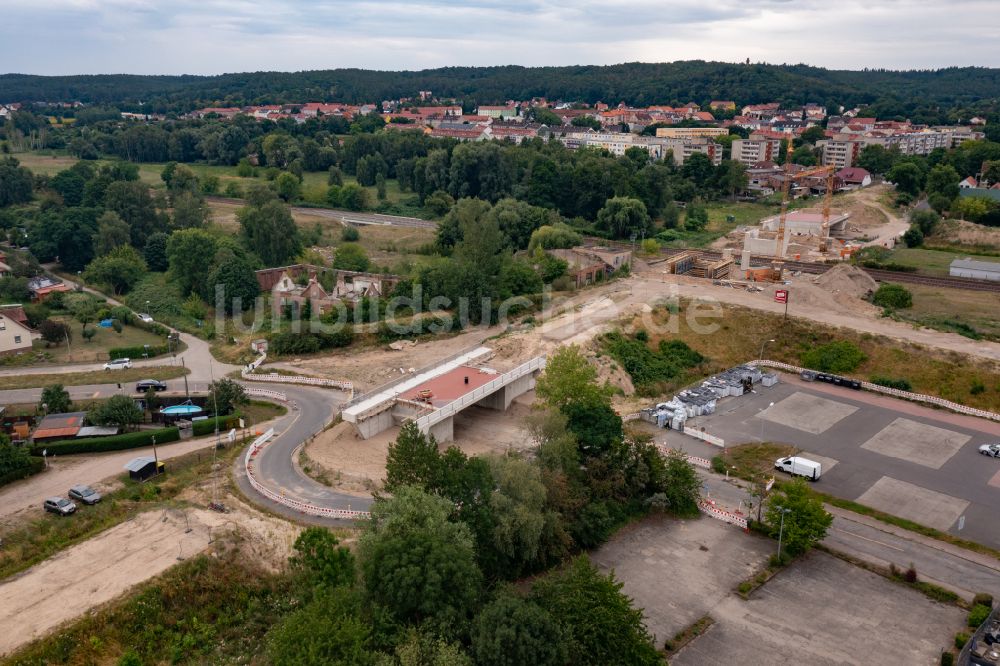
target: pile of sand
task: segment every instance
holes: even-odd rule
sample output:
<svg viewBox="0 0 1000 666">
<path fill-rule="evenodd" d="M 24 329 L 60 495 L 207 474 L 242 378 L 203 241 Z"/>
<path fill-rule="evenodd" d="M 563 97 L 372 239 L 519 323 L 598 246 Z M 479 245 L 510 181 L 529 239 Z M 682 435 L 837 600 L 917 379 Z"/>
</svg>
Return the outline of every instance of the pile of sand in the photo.
<svg viewBox="0 0 1000 666">
<path fill-rule="evenodd" d="M 878 286 L 875 280 L 860 268 L 847 264 L 839 264 L 814 280 L 815 284 L 830 292 L 846 294 L 858 298 L 863 298 L 874 292 Z"/>
</svg>

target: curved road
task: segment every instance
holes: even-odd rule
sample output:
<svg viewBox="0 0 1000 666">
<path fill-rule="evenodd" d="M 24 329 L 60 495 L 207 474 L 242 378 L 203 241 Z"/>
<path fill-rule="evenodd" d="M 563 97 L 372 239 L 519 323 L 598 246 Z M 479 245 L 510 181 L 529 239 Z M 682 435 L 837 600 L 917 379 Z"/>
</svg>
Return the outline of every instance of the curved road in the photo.
<svg viewBox="0 0 1000 666">
<path fill-rule="evenodd" d="M 306 476 L 296 465 L 297 451 L 304 442 L 331 423 L 340 406 L 346 401 L 344 394 L 336 390 L 311 388 L 291 385 L 281 385 L 271 387 L 285 394 L 299 409 L 292 409 L 274 425 L 275 436 L 257 455 L 255 463 L 255 478 L 274 492 L 324 508 L 368 511 L 373 501 L 372 496 L 348 494 L 336 491 Z M 329 525 L 344 524 L 342 520 L 306 515 L 263 497 L 251 486 L 246 478 L 242 454 L 234 463 L 233 473 L 238 485 L 247 498 L 280 514 L 306 522 Z"/>
</svg>

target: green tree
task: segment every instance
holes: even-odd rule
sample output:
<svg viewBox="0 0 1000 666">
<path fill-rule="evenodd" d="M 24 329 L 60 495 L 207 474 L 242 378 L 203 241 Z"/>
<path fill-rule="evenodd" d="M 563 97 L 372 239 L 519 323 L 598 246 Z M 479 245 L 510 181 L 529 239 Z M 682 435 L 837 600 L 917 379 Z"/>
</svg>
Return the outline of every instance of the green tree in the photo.
<svg viewBox="0 0 1000 666">
<path fill-rule="evenodd" d="M 508 562 L 507 571 L 512 577 L 531 569 L 538 561 L 546 531 L 556 522 L 556 516 L 546 511 L 546 489 L 541 479 L 541 471 L 538 466 L 522 459 L 510 456 L 494 456 L 489 459 L 491 476 L 494 482 L 494 489 L 489 499 L 493 517 L 493 547 Z"/>
<path fill-rule="evenodd" d="M 608 664 L 628 664 L 632 666 L 662 666 L 663 660 L 653 645 L 643 622 L 642 611 L 633 607 L 631 599 L 621 592 L 622 583 L 616 581 L 613 574 L 602 576 L 585 555 L 575 558 L 564 570 L 548 575 L 536 582 L 531 596 L 561 627 L 565 633 L 569 654 L 568 663 L 581 666 L 604 666 Z"/>
<path fill-rule="evenodd" d="M 903 309 L 912 307 L 912 295 L 903 285 L 888 283 L 883 283 L 878 288 L 872 298 L 874 304 L 884 308 L 893 309 Z"/>
<path fill-rule="evenodd" d="M 169 238 L 168 234 L 161 232 L 157 232 L 150 235 L 146 242 L 143 251 L 143 256 L 150 271 L 163 272 L 169 268 L 169 263 L 167 255 L 167 247 Z"/>
<path fill-rule="evenodd" d="M 256 299 L 260 292 L 259 285 L 254 269 L 249 262 L 242 258 L 234 255 L 220 263 L 213 269 L 209 276 L 208 281 L 209 287 L 215 291 L 213 295 L 217 305 L 220 298 L 222 299 L 222 308 L 231 315 L 235 310 L 238 303 L 242 309 L 249 309 L 254 307 Z"/>
<path fill-rule="evenodd" d="M 959 194 L 959 187 L 960 175 L 951 165 L 939 165 L 932 168 L 927 175 L 925 189 L 928 197 L 939 196 L 950 201 L 954 200 Z"/>
<path fill-rule="evenodd" d="M 567 647 L 563 630 L 549 612 L 533 601 L 520 598 L 513 589 L 504 587 L 500 590 L 495 599 L 484 607 L 475 620 L 471 638 L 472 652 L 479 666 L 520 666 L 528 664 L 535 666 L 560 666 L 567 663 Z"/>
<path fill-rule="evenodd" d="M 638 199 L 626 197 L 615 197 L 608 200 L 597 216 L 597 227 L 607 232 L 614 238 L 627 238 L 633 235 L 637 236 L 650 230 L 650 219 L 644 203 Z"/>
<path fill-rule="evenodd" d="M 672 451 L 665 457 L 663 488 L 660 498 L 668 511 L 676 516 L 697 516 L 699 511 L 698 504 L 700 497 L 701 481 L 693 466 L 681 452 Z"/>
<path fill-rule="evenodd" d="M 14 204 L 25 203 L 32 199 L 34 179 L 30 170 L 25 167 L 21 167 L 19 161 L 13 157 L 8 156 L 0 159 L 0 208 Z"/>
<path fill-rule="evenodd" d="M 124 395 L 115 395 L 104 402 L 91 409 L 87 415 L 87 421 L 91 424 L 103 426 L 115 426 L 127 430 L 140 423 L 143 417 L 143 412 L 136 405 L 133 399 Z"/>
<path fill-rule="evenodd" d="M 208 283 L 208 275 L 211 270 L 218 247 L 216 237 L 203 229 L 186 229 L 173 232 L 169 237 L 166 252 L 172 281 L 180 288 L 182 295 L 188 295 L 194 291 L 200 293 Z"/>
<path fill-rule="evenodd" d="M 213 381 L 209 386 L 209 391 L 205 404 L 214 410 L 217 415 L 223 415 L 232 414 L 237 407 L 248 405 L 250 401 L 245 388 L 240 384 L 227 377 Z"/>
<path fill-rule="evenodd" d="M 294 555 L 290 559 L 291 568 L 301 577 L 303 584 L 310 588 L 317 587 L 329 588 L 353 585 L 355 578 L 355 566 L 354 557 L 348 548 L 339 545 L 339 541 L 329 529 L 321 527 L 307 527 L 298 536 L 293 546 Z"/>
<path fill-rule="evenodd" d="M 912 248 L 920 247 L 923 243 L 924 239 L 924 235 L 919 226 L 912 223 L 908 230 L 903 234 L 902 238 L 906 246 Z"/>
<path fill-rule="evenodd" d="M 387 198 L 387 189 L 385 177 L 380 171 L 375 178 L 375 183 L 378 201 L 385 201 Z"/>
<path fill-rule="evenodd" d="M 715 168 L 710 157 L 706 153 L 696 152 L 685 159 L 681 169 L 681 173 L 683 177 L 691 182 L 698 191 L 707 188 L 714 176 Z"/>
<path fill-rule="evenodd" d="M 575 402 L 591 404 L 596 403 L 610 403 L 611 389 L 606 386 L 600 386 L 597 382 L 597 371 L 587 360 L 576 345 L 561 346 L 547 360 L 545 369 L 538 379 L 536 385 L 536 392 L 549 406 L 559 409 Z"/>
<path fill-rule="evenodd" d="M 428 195 L 424 200 L 424 207 L 428 210 L 436 217 L 441 217 L 447 215 L 448 213 L 455 204 L 454 198 L 447 192 L 443 190 L 437 190 Z"/>
<path fill-rule="evenodd" d="M 708 216 L 706 208 L 698 202 L 692 200 L 687 206 L 685 210 L 684 221 L 684 229 L 691 231 L 700 231 L 704 230 L 708 223 Z"/>
<path fill-rule="evenodd" d="M 189 192 L 183 192 L 174 197 L 173 206 L 173 229 L 203 228 L 210 215 L 209 211 L 200 195 Z"/>
<path fill-rule="evenodd" d="M 61 384 L 52 384 L 43 389 L 38 405 L 46 413 L 58 414 L 72 411 L 72 401 L 68 392 Z"/>
<path fill-rule="evenodd" d="M 918 195 L 923 187 L 924 176 L 920 168 L 915 164 L 911 162 L 898 162 L 884 175 L 889 182 L 894 183 L 897 191 L 914 196 Z"/>
<path fill-rule="evenodd" d="M 371 509 L 372 519 L 357 543 L 366 588 L 372 600 L 383 606 L 398 620 L 404 622 L 426 622 L 445 636 L 460 634 L 480 595 L 481 574 L 476 564 L 473 538 L 467 525 L 449 520 L 454 507 L 448 500 L 430 495 L 412 485 L 397 488 L 391 498 L 377 498 Z"/>
<path fill-rule="evenodd" d="M 437 443 L 434 437 L 422 433 L 413 421 L 403 424 L 395 441 L 389 446 L 386 461 L 386 489 L 391 492 L 403 486 L 421 486 L 427 489 L 434 489 L 439 482 L 441 471 L 441 463 Z"/>
<path fill-rule="evenodd" d="M 874 174 L 881 175 L 885 174 L 892 168 L 895 158 L 899 154 L 884 147 L 879 145 L 873 144 L 864 147 L 861 151 L 856 165 Z"/>
<path fill-rule="evenodd" d="M 87 281 L 110 286 L 116 295 L 128 292 L 147 272 L 147 267 L 145 261 L 139 253 L 131 246 L 122 246 L 114 249 L 109 253 L 92 261 L 84 272 L 84 277 Z"/>
<path fill-rule="evenodd" d="M 374 666 L 375 655 L 368 649 L 371 631 L 370 624 L 362 615 L 362 603 L 358 593 L 343 587 L 320 593 L 314 601 L 287 615 L 267 633 L 265 644 L 269 663 L 279 666 Z"/>
<path fill-rule="evenodd" d="M 4 433 L 0 433 L 0 477 L 27 469 L 31 463 L 27 448 L 19 445 L 12 444 L 9 436 Z"/>
<path fill-rule="evenodd" d="M 532 251 L 536 248 L 550 249 L 569 248 L 579 245 L 582 241 L 581 235 L 566 224 L 558 223 L 553 225 L 545 225 L 532 232 L 527 248 Z"/>
<path fill-rule="evenodd" d="M 361 245 L 354 243 L 344 243 L 336 248 L 333 260 L 332 267 L 336 269 L 343 270 L 363 272 L 369 270 L 370 264 L 367 254 Z"/>
<path fill-rule="evenodd" d="M 259 207 L 251 206 L 240 209 L 237 215 L 247 247 L 257 255 L 267 267 L 283 265 L 300 253 L 302 248 L 298 229 L 287 206 L 277 201 L 270 201 Z"/>
<path fill-rule="evenodd" d="M 115 181 L 106 188 L 104 199 L 104 204 L 107 209 L 116 213 L 129 225 L 132 244 L 137 247 L 143 247 L 148 236 L 157 231 L 158 219 L 155 206 L 147 185 L 136 181 Z"/>
<path fill-rule="evenodd" d="M 276 191 L 281 199 L 287 202 L 295 201 L 301 197 L 301 184 L 298 178 L 290 172 L 282 172 L 275 180 Z"/>
<path fill-rule="evenodd" d="M 116 248 L 130 244 L 131 240 L 130 230 L 128 224 L 112 211 L 106 211 L 98 220 L 98 228 L 93 240 L 94 244 L 94 255 L 100 257 L 106 255 Z"/>
<path fill-rule="evenodd" d="M 69 325 L 60 321 L 49 319 L 45 319 L 39 324 L 38 329 L 42 339 L 47 345 L 54 344 L 56 345 L 63 344 L 72 339 L 72 333 Z"/>
<path fill-rule="evenodd" d="M 732 160 L 723 160 L 718 169 L 717 174 L 717 182 L 719 190 L 729 194 L 735 201 L 738 194 L 745 190 L 749 184 L 749 180 L 745 166 L 740 162 Z"/>
<path fill-rule="evenodd" d="M 783 484 L 782 488 L 770 496 L 766 516 L 766 523 L 773 537 L 777 538 L 780 530 L 784 549 L 793 556 L 806 552 L 824 538 L 833 520 L 833 516 L 825 511 L 822 500 L 813 493 L 802 479 L 796 479 L 790 482 Z M 781 530 L 781 514 L 784 513 L 784 526 Z"/>
</svg>

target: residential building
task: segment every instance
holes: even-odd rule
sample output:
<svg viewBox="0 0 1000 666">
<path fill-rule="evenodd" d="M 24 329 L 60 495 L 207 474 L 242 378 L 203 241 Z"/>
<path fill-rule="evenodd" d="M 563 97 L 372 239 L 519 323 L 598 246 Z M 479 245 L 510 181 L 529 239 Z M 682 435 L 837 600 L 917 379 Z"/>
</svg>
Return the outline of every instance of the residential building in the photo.
<svg viewBox="0 0 1000 666">
<path fill-rule="evenodd" d="M 31 350 L 33 340 L 41 338 L 40 334 L 28 325 L 28 320 L 23 308 L 20 304 L 12 304 L 8 305 L 0 305 L 0 355 L 7 355 Z"/>
<path fill-rule="evenodd" d="M 866 143 L 865 139 L 857 138 L 850 138 L 844 135 L 837 135 L 833 138 L 818 141 L 816 145 L 822 149 L 822 165 L 827 166 L 833 166 L 839 169 L 853 166 L 860 155 L 861 151 Z"/>
<path fill-rule="evenodd" d="M 71 412 L 46 415 L 38 424 L 32 436 L 32 440 L 36 443 L 40 442 L 74 438 L 84 425 L 87 412 Z"/>
<path fill-rule="evenodd" d="M 842 189 L 855 189 L 865 187 L 872 183 L 872 175 L 866 170 L 859 167 L 848 167 L 838 170 L 834 175 L 835 179 L 841 182 Z"/>
<path fill-rule="evenodd" d="M 756 135 L 751 135 L 751 138 L 734 140 L 731 145 L 731 159 L 749 167 L 762 162 L 777 160 L 780 150 L 781 140 L 770 138 L 756 138 Z"/>
<path fill-rule="evenodd" d="M 949 270 L 949 275 L 953 277 L 961 277 L 995 281 L 1000 281 L 1000 263 L 969 259 L 968 257 L 963 259 L 956 259 L 951 262 Z"/>
<path fill-rule="evenodd" d="M 66 292 L 71 290 L 61 279 L 44 276 L 37 276 L 28 281 L 28 289 L 31 294 L 34 301 L 42 301 L 50 294 L 57 291 Z"/>
<path fill-rule="evenodd" d="M 977 188 L 978 184 L 974 176 L 970 176 L 959 182 L 958 187 L 962 189 L 968 189 Z"/>
<path fill-rule="evenodd" d="M 700 137 L 715 138 L 721 136 L 726 136 L 729 132 L 727 128 L 715 127 L 661 127 L 656 129 L 656 137 L 661 138 L 689 138 Z"/>
<path fill-rule="evenodd" d="M 482 116 L 487 116 L 496 119 L 509 119 L 517 117 L 518 111 L 516 105 L 511 104 L 500 106 L 479 106 L 475 114 Z"/>
</svg>

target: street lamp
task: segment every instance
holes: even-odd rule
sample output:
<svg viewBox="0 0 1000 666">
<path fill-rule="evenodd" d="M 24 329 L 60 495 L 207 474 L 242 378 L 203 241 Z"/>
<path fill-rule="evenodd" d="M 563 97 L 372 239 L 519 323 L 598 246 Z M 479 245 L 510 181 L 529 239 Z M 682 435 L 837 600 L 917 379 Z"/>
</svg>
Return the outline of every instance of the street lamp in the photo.
<svg viewBox="0 0 1000 666">
<path fill-rule="evenodd" d="M 760 439 L 763 444 L 764 441 L 764 428 L 766 419 L 760 415 L 765 411 L 773 407 L 775 403 L 772 400 L 767 407 L 761 410 L 758 416 L 761 420 L 761 434 Z"/>
<path fill-rule="evenodd" d="M 792 511 L 779 505 L 775 505 L 775 508 L 779 511 L 780 515 L 779 537 L 778 548 L 778 556 L 780 560 L 781 554 L 783 531 L 783 526 L 785 515 Z"/>
<path fill-rule="evenodd" d="M 768 339 L 770 340 L 766 340 L 762 343 L 759 356 L 759 360 L 762 360 L 763 352 L 766 345 L 766 344 L 775 342 L 775 339 Z"/>
</svg>

